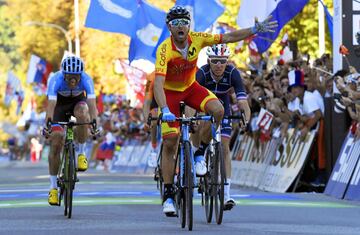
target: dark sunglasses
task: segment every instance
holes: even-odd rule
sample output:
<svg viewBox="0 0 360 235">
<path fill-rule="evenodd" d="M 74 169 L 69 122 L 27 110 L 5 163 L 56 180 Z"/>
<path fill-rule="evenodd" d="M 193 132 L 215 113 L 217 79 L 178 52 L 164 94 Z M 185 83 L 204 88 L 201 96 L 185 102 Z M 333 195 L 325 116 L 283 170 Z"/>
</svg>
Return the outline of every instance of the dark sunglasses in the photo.
<svg viewBox="0 0 360 235">
<path fill-rule="evenodd" d="M 222 64 L 226 64 L 228 60 L 223 58 L 221 59 L 217 58 L 214 58 L 210 59 L 210 62 L 213 64 L 218 64 L 218 63 Z"/>
<path fill-rule="evenodd" d="M 65 75 L 64 77 L 65 81 L 69 82 L 74 79 L 75 80 L 78 82 L 80 81 L 80 76 L 76 75 Z"/>
</svg>

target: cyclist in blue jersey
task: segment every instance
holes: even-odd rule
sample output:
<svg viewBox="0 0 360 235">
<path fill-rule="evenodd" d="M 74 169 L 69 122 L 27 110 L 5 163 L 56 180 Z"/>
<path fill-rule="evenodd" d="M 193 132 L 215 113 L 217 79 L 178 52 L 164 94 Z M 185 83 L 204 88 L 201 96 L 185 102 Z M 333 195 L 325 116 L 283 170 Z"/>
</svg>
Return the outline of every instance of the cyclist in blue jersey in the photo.
<svg viewBox="0 0 360 235">
<path fill-rule="evenodd" d="M 62 61 L 61 70 L 55 73 L 50 79 L 47 92 L 48 102 L 46 112 L 46 121 L 52 121 L 57 122 L 61 121 L 65 122 L 69 121 L 70 117 L 74 116 L 78 122 L 89 122 L 97 118 L 96 98 L 94 90 L 94 86 L 92 78 L 84 72 L 84 63 L 79 57 L 73 56 L 69 56 Z M 62 150 L 64 137 L 64 129 L 59 125 L 52 125 L 50 131 L 46 123 L 42 133 L 50 139 L 49 168 L 50 178 L 50 190 L 48 199 L 49 205 L 58 205 L 58 200 L 57 175 L 60 162 L 60 154 Z M 74 129 L 74 135 L 75 141 L 78 145 L 77 158 L 77 171 L 83 171 L 87 170 L 88 164 L 85 154 L 85 147 L 89 132 L 89 126 L 79 126 Z"/>
<path fill-rule="evenodd" d="M 226 44 L 217 44 L 207 48 L 208 64 L 204 65 L 197 71 L 196 78 L 197 82 L 215 94 L 224 107 L 224 117 L 231 115 L 231 105 L 230 100 L 231 98 L 229 92 L 232 87 L 234 89 L 238 103 L 239 109 L 244 111 L 246 120 L 250 120 L 251 112 L 247 100 L 247 94 L 244 88 L 239 71 L 233 66 L 227 63 L 230 55 L 230 51 Z M 221 133 L 225 160 L 226 176 L 228 185 L 225 186 L 224 210 L 230 210 L 235 205 L 235 201 L 230 196 L 231 170 L 231 163 L 229 146 L 232 129 L 231 124 L 231 120 L 225 118 L 222 120 Z M 194 154 L 195 158 L 203 158 L 207 145 L 197 137 L 198 133 L 201 136 L 205 136 L 205 133 L 210 133 L 210 127 L 209 123 L 204 123 L 193 139 L 198 142 L 201 142 Z"/>
</svg>

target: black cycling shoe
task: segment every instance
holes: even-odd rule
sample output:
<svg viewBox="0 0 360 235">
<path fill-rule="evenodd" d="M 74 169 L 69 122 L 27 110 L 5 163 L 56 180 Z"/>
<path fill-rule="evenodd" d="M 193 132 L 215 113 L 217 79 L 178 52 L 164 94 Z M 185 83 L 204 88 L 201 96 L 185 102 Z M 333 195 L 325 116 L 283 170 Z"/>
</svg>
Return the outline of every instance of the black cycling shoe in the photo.
<svg viewBox="0 0 360 235">
<path fill-rule="evenodd" d="M 230 198 L 230 199 L 227 200 L 224 204 L 224 210 L 231 210 L 236 204 L 234 200 Z"/>
</svg>

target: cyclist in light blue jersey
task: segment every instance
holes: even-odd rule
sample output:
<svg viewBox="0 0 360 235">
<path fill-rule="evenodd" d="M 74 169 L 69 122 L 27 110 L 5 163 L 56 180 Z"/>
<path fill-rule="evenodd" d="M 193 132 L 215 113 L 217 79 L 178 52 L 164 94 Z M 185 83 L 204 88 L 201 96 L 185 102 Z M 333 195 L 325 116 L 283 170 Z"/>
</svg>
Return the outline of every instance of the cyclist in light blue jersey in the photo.
<svg viewBox="0 0 360 235">
<path fill-rule="evenodd" d="M 62 150 L 64 137 L 64 129 L 59 125 L 52 125 L 50 130 L 48 127 L 48 121 L 61 122 L 68 122 L 71 116 L 76 117 L 77 122 L 90 122 L 90 120 L 96 120 L 97 115 L 96 100 L 93 81 L 91 77 L 84 72 L 84 63 L 79 57 L 73 56 L 69 56 L 62 61 L 61 70 L 55 73 L 50 79 L 47 92 L 48 102 L 46 112 L 46 123 L 42 133 L 50 139 L 49 168 L 50 178 L 50 190 L 48 199 L 49 205 L 58 205 L 57 175 L 60 162 L 60 154 Z M 89 126 L 79 126 L 74 129 L 74 136 L 75 140 L 78 145 L 77 160 L 77 171 L 83 171 L 87 170 L 88 164 L 85 154 L 85 143 L 89 134 Z"/>
</svg>

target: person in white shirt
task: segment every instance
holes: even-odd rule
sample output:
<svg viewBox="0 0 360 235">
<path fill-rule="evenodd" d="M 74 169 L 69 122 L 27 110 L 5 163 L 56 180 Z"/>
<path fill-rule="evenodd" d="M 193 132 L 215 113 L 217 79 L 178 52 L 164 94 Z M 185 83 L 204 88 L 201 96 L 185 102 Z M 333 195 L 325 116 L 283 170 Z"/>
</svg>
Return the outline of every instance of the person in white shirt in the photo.
<svg viewBox="0 0 360 235">
<path fill-rule="evenodd" d="M 304 141 L 308 133 L 308 132 L 316 127 L 318 131 L 317 140 L 317 159 L 318 177 L 312 183 L 314 182 L 314 186 L 325 186 L 326 176 L 325 168 L 326 166 L 326 160 L 324 146 L 323 122 L 322 120 L 324 113 L 324 105 L 323 100 L 320 94 L 319 95 L 304 89 L 306 89 L 305 81 L 305 77 L 303 72 L 299 70 L 289 71 L 289 88 L 292 94 L 298 98 L 300 102 L 300 111 L 301 115 L 300 120 L 302 121 L 301 132 L 301 137 Z"/>
</svg>

